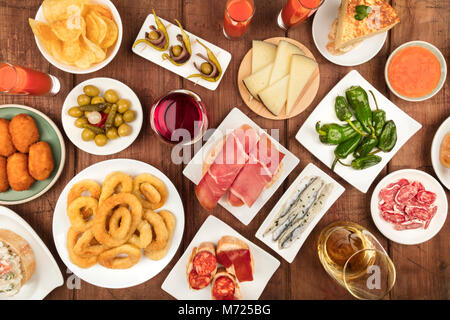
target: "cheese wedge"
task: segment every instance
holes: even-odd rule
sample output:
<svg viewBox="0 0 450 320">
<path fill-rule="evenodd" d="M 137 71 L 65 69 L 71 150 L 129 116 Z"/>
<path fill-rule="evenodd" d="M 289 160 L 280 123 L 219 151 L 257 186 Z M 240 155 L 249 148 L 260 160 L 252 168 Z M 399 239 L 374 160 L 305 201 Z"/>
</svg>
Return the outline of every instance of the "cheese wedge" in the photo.
<svg viewBox="0 0 450 320">
<path fill-rule="evenodd" d="M 338 49 L 349 46 L 373 35 L 384 32 L 390 29 L 400 21 L 399 17 L 395 11 L 386 0 L 342 0 L 338 13 L 338 20 L 335 44 L 335 48 Z M 363 5 L 370 6 L 372 9 L 368 16 L 362 20 L 355 19 L 356 9 L 358 5 Z"/>
<path fill-rule="evenodd" d="M 302 50 L 296 46 L 286 41 L 281 40 L 278 45 L 277 51 L 272 71 L 269 82 L 269 86 L 273 84 L 284 77 L 289 74 L 290 64 L 292 54 L 305 54 Z"/>
<path fill-rule="evenodd" d="M 267 109 L 275 115 L 279 115 L 283 108 L 286 102 L 287 98 L 287 92 L 289 81 L 289 75 L 287 75 L 272 85 L 258 93 L 260 100 L 264 105 Z"/>
<path fill-rule="evenodd" d="M 253 40 L 252 45 L 252 72 L 253 74 L 274 61 L 276 56 L 277 46 L 273 44 L 266 42 L 258 40 Z"/>
<path fill-rule="evenodd" d="M 307 57 L 303 55 L 293 55 L 291 63 L 289 84 L 288 86 L 287 97 L 286 114 L 289 114 L 294 106 L 299 96 L 302 92 L 306 85 L 318 66 L 317 62 L 312 59 Z"/>
<path fill-rule="evenodd" d="M 242 80 L 247 89 L 253 97 L 254 97 L 259 100 L 258 96 L 258 92 L 259 92 L 268 86 L 271 72 L 272 71 L 273 63 L 271 63 L 262 69 Z"/>
</svg>

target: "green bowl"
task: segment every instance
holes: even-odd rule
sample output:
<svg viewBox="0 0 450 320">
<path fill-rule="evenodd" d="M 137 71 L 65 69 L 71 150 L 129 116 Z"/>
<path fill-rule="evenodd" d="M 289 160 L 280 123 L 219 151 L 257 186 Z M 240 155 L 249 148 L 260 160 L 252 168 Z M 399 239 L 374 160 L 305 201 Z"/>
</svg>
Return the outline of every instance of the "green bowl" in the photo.
<svg viewBox="0 0 450 320">
<path fill-rule="evenodd" d="M 34 119 L 39 130 L 40 136 L 40 141 L 44 141 L 48 143 L 52 150 L 55 166 L 53 171 L 48 179 L 41 181 L 35 181 L 29 190 L 23 191 L 15 191 L 11 189 L 0 194 L 0 205 L 11 205 L 24 203 L 32 200 L 42 195 L 47 191 L 55 184 L 61 173 L 65 162 L 65 146 L 63 138 L 59 130 L 52 120 L 38 110 L 26 106 L 10 104 L 7 105 L 0 105 L 0 118 L 11 120 L 16 115 L 22 113 L 29 115 Z"/>
</svg>

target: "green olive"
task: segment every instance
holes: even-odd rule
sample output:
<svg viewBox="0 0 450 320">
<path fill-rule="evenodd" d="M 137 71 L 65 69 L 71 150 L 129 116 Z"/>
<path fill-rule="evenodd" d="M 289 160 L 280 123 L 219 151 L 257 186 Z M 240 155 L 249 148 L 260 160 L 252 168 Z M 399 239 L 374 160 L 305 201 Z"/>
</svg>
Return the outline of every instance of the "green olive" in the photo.
<svg viewBox="0 0 450 320">
<path fill-rule="evenodd" d="M 85 141 L 89 141 L 93 139 L 94 139 L 95 135 L 95 134 L 92 130 L 88 129 L 84 129 L 81 134 L 82 139 Z"/>
<path fill-rule="evenodd" d="M 97 146 L 103 146 L 107 144 L 108 140 L 107 136 L 103 134 L 99 134 L 97 135 L 96 135 L 94 140 Z"/>
<path fill-rule="evenodd" d="M 105 92 L 105 100 L 110 103 L 116 103 L 119 99 L 119 97 L 116 91 L 111 89 L 110 89 Z"/>
<path fill-rule="evenodd" d="M 154 31 L 153 31 L 149 33 L 149 38 L 152 40 L 156 40 L 160 37 L 159 36 L 158 32 Z"/>
<path fill-rule="evenodd" d="M 85 94 L 82 94 L 78 96 L 77 101 L 78 105 L 81 106 L 87 105 L 90 104 L 91 100 L 91 98 L 89 96 Z"/>
<path fill-rule="evenodd" d="M 176 45 L 172 47 L 172 52 L 175 57 L 177 57 L 181 55 L 182 51 L 182 47 L 180 45 Z"/>
<path fill-rule="evenodd" d="M 134 111 L 133 110 L 130 110 L 126 111 L 123 115 L 123 120 L 126 122 L 131 122 L 135 120 L 136 116 Z"/>
<path fill-rule="evenodd" d="M 211 73 L 213 69 L 210 63 L 205 62 L 201 64 L 201 68 L 200 68 L 202 73 L 206 75 L 212 74 Z"/>
<path fill-rule="evenodd" d="M 106 136 L 111 140 L 117 139 L 119 137 L 117 129 L 114 127 L 111 128 L 106 131 Z"/>
<path fill-rule="evenodd" d="M 79 128 L 83 128 L 84 125 L 89 123 L 88 122 L 87 119 L 83 117 L 79 118 L 74 122 L 75 126 Z"/>
<path fill-rule="evenodd" d="M 92 85 L 85 85 L 83 89 L 84 93 L 89 96 L 92 97 L 98 96 L 100 92 L 98 88 L 96 86 Z"/>
<path fill-rule="evenodd" d="M 68 114 L 72 117 L 78 118 L 82 116 L 83 115 L 83 111 L 81 111 L 79 107 L 72 107 L 68 110 Z"/>
<path fill-rule="evenodd" d="M 91 104 L 95 105 L 96 104 L 105 103 L 105 101 L 103 97 L 99 96 L 96 96 L 91 99 Z"/>
<path fill-rule="evenodd" d="M 124 137 L 122 136 L 127 136 L 131 134 L 131 127 L 127 124 L 123 123 L 125 124 L 123 124 L 118 128 L 118 132 L 119 136 Z"/>
<path fill-rule="evenodd" d="M 120 114 L 116 114 L 115 118 L 114 119 L 114 126 L 117 127 L 121 126 L 123 124 L 124 120 L 123 116 Z"/>
<path fill-rule="evenodd" d="M 119 113 L 123 113 L 129 110 L 131 106 L 131 104 L 129 100 L 125 99 L 120 99 L 117 103 L 118 107 L 118 111 Z"/>
</svg>

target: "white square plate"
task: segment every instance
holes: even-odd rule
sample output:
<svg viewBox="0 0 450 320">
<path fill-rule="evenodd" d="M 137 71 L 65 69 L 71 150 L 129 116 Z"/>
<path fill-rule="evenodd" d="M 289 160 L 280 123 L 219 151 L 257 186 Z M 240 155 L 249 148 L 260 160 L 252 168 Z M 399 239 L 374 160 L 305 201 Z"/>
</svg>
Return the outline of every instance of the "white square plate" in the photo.
<svg viewBox="0 0 450 320">
<path fill-rule="evenodd" d="M 208 241 L 217 244 L 221 237 L 227 235 L 233 236 L 242 240 L 248 244 L 253 255 L 255 264 L 254 277 L 254 281 L 240 283 L 241 293 L 244 300 L 258 300 L 267 284 L 279 266 L 280 262 L 262 249 L 246 239 L 229 226 L 214 216 L 209 216 L 202 225 L 182 256 L 171 271 L 162 285 L 162 289 L 178 300 L 211 300 L 211 287 L 209 286 L 201 290 L 191 290 L 186 279 L 186 266 L 193 248 L 203 242 Z"/>
<path fill-rule="evenodd" d="M 334 107 L 336 96 L 341 95 L 345 96 L 345 91 L 350 87 L 354 85 L 358 85 L 368 92 L 370 104 L 373 111 L 375 108 L 375 104 L 368 90 L 372 90 L 377 100 L 379 107 L 386 112 L 386 120 L 394 120 L 396 125 L 398 138 L 395 147 L 388 153 L 380 153 L 382 160 L 379 164 L 360 171 L 341 165 L 336 165 L 335 172 L 349 183 L 365 194 L 379 173 L 398 151 L 422 126 L 384 96 L 355 70 L 352 70 L 342 79 L 337 83 L 317 106 L 297 133 L 296 138 L 300 143 L 322 162 L 330 168 L 334 159 L 334 152 L 335 146 L 328 146 L 320 142 L 318 135 L 315 129 L 315 125 L 319 120 L 323 123 L 340 123 L 335 114 Z"/>
<path fill-rule="evenodd" d="M 202 39 L 185 30 L 186 34 L 188 34 L 190 38 L 192 49 L 192 55 L 188 62 L 181 66 L 177 66 L 171 63 L 170 61 L 161 59 L 164 52 L 157 50 L 145 44 L 139 44 L 131 49 L 134 53 L 164 68 L 185 78 L 192 74 L 198 73 L 198 70 L 194 66 L 194 61 L 199 65 L 205 61 L 195 54 L 200 53 L 206 56 L 206 50 L 197 42 L 197 38 L 214 53 L 219 62 L 222 69 L 222 75 L 218 81 L 214 82 L 207 81 L 199 77 L 187 79 L 210 90 L 215 90 L 220 83 L 232 57 L 230 53 L 205 40 Z M 159 17 L 161 21 L 165 26 L 170 40 L 170 46 L 179 43 L 175 36 L 181 33 L 179 26 Z M 156 25 L 153 14 L 149 14 L 147 17 L 138 34 L 136 40 L 143 39 L 145 38 L 145 33 L 150 31 L 150 25 Z"/>
<path fill-rule="evenodd" d="M 291 264 L 305 241 L 318 222 L 319 222 L 328 210 L 341 195 L 346 190 L 342 186 L 315 165 L 310 162 L 304 169 L 287 190 L 271 211 L 258 230 L 255 236 L 276 252 L 287 261 Z M 278 241 L 272 241 L 271 234 L 264 237 L 263 234 L 266 229 L 272 221 L 276 218 L 282 207 L 289 199 L 289 198 L 293 193 L 302 179 L 309 176 L 317 176 L 323 179 L 327 183 L 333 183 L 333 188 L 331 193 L 328 197 L 325 204 L 320 212 L 313 218 L 297 240 L 287 249 L 278 249 Z"/>
<path fill-rule="evenodd" d="M 234 108 L 225 118 L 206 143 L 195 155 L 185 168 L 183 174 L 189 179 L 197 185 L 202 180 L 202 166 L 205 158 L 209 152 L 225 135 L 230 133 L 244 124 L 248 124 L 260 134 L 264 132 L 261 128 L 241 111 L 237 108 Z M 299 164 L 299 159 L 272 137 L 266 132 L 271 141 L 276 145 L 277 149 L 285 155 L 280 164 L 283 166 L 280 176 L 271 187 L 263 189 L 259 197 L 251 207 L 244 205 L 240 207 L 234 207 L 227 202 L 227 193 L 219 200 L 219 204 L 232 214 L 244 224 L 247 226 L 291 172 Z"/>
<path fill-rule="evenodd" d="M 16 295 L 10 297 L 0 294 L 0 300 L 39 300 L 43 299 L 52 291 L 64 283 L 62 275 L 57 264 L 49 250 L 40 238 L 27 222 L 14 212 L 6 207 L 0 206 L 0 228 L 7 229 L 17 234 L 27 241 L 32 249 L 35 256 L 36 266 L 35 272 L 30 279 L 24 285 Z"/>
</svg>

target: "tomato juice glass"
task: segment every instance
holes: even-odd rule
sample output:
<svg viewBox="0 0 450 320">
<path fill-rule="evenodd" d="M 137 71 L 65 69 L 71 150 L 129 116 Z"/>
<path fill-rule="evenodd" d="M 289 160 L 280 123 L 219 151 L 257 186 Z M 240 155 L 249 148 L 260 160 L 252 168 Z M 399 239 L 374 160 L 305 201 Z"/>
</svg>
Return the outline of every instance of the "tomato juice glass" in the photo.
<svg viewBox="0 0 450 320">
<path fill-rule="evenodd" d="M 292 27 L 299 25 L 315 12 L 322 4 L 325 0 L 288 0 L 285 6 L 281 11 L 278 16 L 277 22 L 280 28 L 287 30 Z"/>
<path fill-rule="evenodd" d="M 243 35 L 246 31 L 250 23 L 255 11 L 255 6 L 253 0 L 228 0 L 226 4 L 224 17 L 224 21 L 223 32 L 226 38 L 231 40 L 233 39 L 237 39 Z"/>
<path fill-rule="evenodd" d="M 0 92 L 7 94 L 34 95 L 38 96 L 45 95 L 56 95 L 59 91 L 61 86 L 59 80 L 55 77 L 51 75 L 24 67 L 0 61 Z"/>
</svg>

